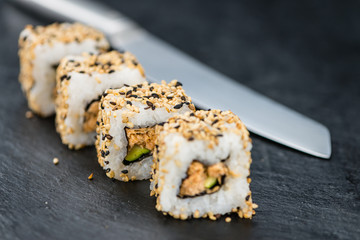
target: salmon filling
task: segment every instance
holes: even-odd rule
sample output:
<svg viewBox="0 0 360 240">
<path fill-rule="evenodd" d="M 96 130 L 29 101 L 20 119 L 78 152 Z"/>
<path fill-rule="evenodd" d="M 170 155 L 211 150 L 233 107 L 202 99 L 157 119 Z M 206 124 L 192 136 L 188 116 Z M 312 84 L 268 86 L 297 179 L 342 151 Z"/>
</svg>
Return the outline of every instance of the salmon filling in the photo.
<svg viewBox="0 0 360 240">
<path fill-rule="evenodd" d="M 155 126 L 153 127 L 139 128 L 133 129 L 125 128 L 125 133 L 128 141 L 127 154 L 123 162 L 126 165 L 136 161 L 140 161 L 149 156 L 150 156 L 155 146 L 156 135 L 155 134 Z"/>
<path fill-rule="evenodd" d="M 100 101 L 96 100 L 90 103 L 86 109 L 84 116 L 83 130 L 85 133 L 92 132 L 96 130 L 96 125 L 99 108 L 99 102 Z"/>
<path fill-rule="evenodd" d="M 182 198 L 189 197 L 193 197 L 205 194 L 210 194 L 215 192 L 219 190 L 224 180 L 224 177 L 228 174 L 228 169 L 226 165 L 222 162 L 207 166 L 196 160 L 194 160 L 189 167 L 187 171 L 187 176 L 182 182 L 178 196 Z"/>
</svg>

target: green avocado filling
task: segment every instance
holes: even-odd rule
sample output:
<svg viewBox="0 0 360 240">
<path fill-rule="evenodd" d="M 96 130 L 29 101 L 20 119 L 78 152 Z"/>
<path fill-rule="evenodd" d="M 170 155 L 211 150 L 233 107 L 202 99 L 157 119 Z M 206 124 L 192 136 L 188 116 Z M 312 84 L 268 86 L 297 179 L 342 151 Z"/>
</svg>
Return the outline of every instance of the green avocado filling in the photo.
<svg viewBox="0 0 360 240">
<path fill-rule="evenodd" d="M 205 188 L 210 189 L 217 184 L 218 180 L 217 182 L 217 178 L 213 177 L 209 177 L 211 176 L 207 177 L 204 184 L 205 186 Z"/>
<path fill-rule="evenodd" d="M 137 160 L 143 156 L 150 153 L 150 150 L 137 145 L 134 145 L 134 146 L 128 153 L 125 158 L 126 161 L 132 162 Z"/>
</svg>

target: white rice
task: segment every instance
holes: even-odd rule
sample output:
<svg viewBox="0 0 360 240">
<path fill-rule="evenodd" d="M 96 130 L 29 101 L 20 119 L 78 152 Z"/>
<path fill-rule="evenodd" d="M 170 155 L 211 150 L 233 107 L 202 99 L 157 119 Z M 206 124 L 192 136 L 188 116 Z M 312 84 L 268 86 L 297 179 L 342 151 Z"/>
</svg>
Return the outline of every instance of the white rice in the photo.
<svg viewBox="0 0 360 240">
<path fill-rule="evenodd" d="M 106 39 L 102 38 L 99 42 L 92 39 L 86 39 L 80 42 L 63 43 L 63 42 L 53 40 L 51 44 L 40 44 L 35 47 L 34 52 L 34 58 L 32 62 L 33 68 L 32 73 L 34 80 L 34 86 L 30 89 L 28 97 L 30 102 L 32 102 L 40 108 L 38 110 L 42 116 L 50 116 L 55 112 L 55 108 L 53 92 L 56 83 L 55 79 L 56 71 L 53 66 L 57 65 L 63 57 L 73 54 L 75 55 L 84 52 L 90 52 L 97 53 L 99 48 L 105 48 L 109 45 Z M 31 32 L 26 29 L 20 34 L 21 39 L 26 36 L 31 40 Z"/>
<path fill-rule="evenodd" d="M 134 177 L 138 180 L 149 179 L 151 175 L 152 155 L 138 162 L 135 162 L 125 166 L 122 162 L 127 153 L 127 147 L 128 143 L 124 129 L 127 125 L 121 121 L 121 115 L 128 109 L 124 108 L 119 110 L 113 111 L 110 109 L 104 109 L 107 111 L 111 111 L 110 122 L 110 126 L 109 134 L 115 137 L 108 148 L 110 153 L 105 159 L 110 163 L 103 168 L 105 169 L 110 168 L 115 174 L 114 178 L 120 180 L 124 180 L 121 171 L 126 170 L 128 171 L 128 176 L 130 179 Z M 167 121 L 170 117 L 190 111 L 189 107 L 185 105 L 177 112 L 167 112 L 164 107 L 158 107 L 154 110 L 145 110 L 148 106 L 139 102 L 133 102 L 133 106 L 139 107 L 140 112 L 129 118 L 129 122 L 133 122 L 135 128 L 150 127 L 163 122 Z M 116 144 L 117 148 L 114 148 L 114 144 Z M 115 114 L 117 117 L 113 118 Z"/>
<path fill-rule="evenodd" d="M 223 214 L 231 212 L 233 208 L 239 207 L 245 210 L 246 206 L 245 199 L 249 192 L 249 185 L 246 178 L 249 174 L 249 160 L 250 156 L 245 153 L 251 149 L 251 144 L 248 144 L 246 149 L 243 149 L 243 141 L 240 135 L 229 132 L 225 132 L 219 139 L 219 144 L 212 149 L 208 147 L 209 141 L 195 140 L 190 142 L 178 133 L 174 133 L 167 135 L 164 139 L 166 151 L 164 157 L 160 161 L 158 172 L 159 174 L 158 178 L 163 180 L 158 182 L 158 189 L 160 189 L 159 203 L 162 211 L 171 213 L 176 216 L 184 215 L 189 216 L 193 215 L 196 210 L 201 216 L 210 212 L 214 214 Z M 188 168 L 194 159 L 201 162 L 205 165 L 210 165 L 218 163 L 224 159 L 228 159 L 224 162 L 228 168 L 238 176 L 227 175 L 224 182 L 219 190 L 213 193 L 200 196 L 184 198 L 178 198 L 178 192 L 184 178 L 186 178 Z M 169 162 L 163 159 L 171 159 Z M 181 162 L 181 166 L 177 165 Z"/>
<path fill-rule="evenodd" d="M 68 134 L 62 137 L 65 143 L 76 145 L 92 145 L 95 141 L 96 132 L 85 133 L 82 128 L 84 120 L 85 108 L 88 103 L 102 95 L 106 89 L 113 88 L 119 88 L 125 85 L 123 84 L 134 85 L 144 82 L 145 78 L 141 74 L 138 69 L 125 67 L 121 70 L 117 70 L 111 74 L 105 73 L 101 74 L 97 72 L 92 72 L 90 77 L 88 74 L 83 74 L 76 72 L 71 72 L 66 75 L 71 76 L 70 82 L 68 86 L 68 91 L 69 97 L 66 102 L 68 105 L 68 113 L 65 122 L 66 126 L 73 129 L 73 133 Z M 81 57 L 68 57 L 69 59 L 73 59 L 76 61 L 81 61 Z"/>
</svg>

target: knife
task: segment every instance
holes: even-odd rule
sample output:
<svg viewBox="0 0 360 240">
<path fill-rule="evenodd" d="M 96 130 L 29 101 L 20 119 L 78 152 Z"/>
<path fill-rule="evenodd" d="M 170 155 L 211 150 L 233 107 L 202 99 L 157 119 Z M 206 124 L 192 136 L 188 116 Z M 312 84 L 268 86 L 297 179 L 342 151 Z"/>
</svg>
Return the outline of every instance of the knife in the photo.
<svg viewBox="0 0 360 240">
<path fill-rule="evenodd" d="M 125 49 L 135 54 L 146 70 L 148 80 L 152 82 L 160 82 L 160 80 L 168 80 L 177 79 L 181 82 L 188 95 L 191 96 L 196 106 L 205 109 L 215 109 L 230 110 L 237 114 L 251 132 L 300 151 L 322 158 L 331 158 L 331 143 L 329 130 L 323 125 L 292 110 L 240 84 L 220 73 L 208 67 L 157 38 L 120 13 L 93 1 L 81 0 L 74 1 L 68 0 L 16 0 L 15 3 L 58 20 L 77 21 L 94 27 L 104 32 L 108 37 L 113 47 L 119 49 Z"/>
</svg>

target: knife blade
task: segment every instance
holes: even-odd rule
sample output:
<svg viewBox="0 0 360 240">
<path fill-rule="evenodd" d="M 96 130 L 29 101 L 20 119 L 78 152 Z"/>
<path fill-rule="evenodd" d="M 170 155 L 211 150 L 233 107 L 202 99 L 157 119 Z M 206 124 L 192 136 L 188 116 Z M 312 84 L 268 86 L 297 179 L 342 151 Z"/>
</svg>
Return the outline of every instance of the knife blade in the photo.
<svg viewBox="0 0 360 240">
<path fill-rule="evenodd" d="M 59 20 L 78 21 L 96 28 L 104 32 L 108 37 L 113 47 L 127 50 L 135 54 L 145 69 L 148 79 L 152 82 L 160 82 L 160 80 L 168 80 L 177 79 L 181 82 L 188 95 L 192 97 L 193 101 L 198 107 L 206 109 L 210 108 L 215 109 L 230 110 L 237 114 L 251 132 L 300 151 L 322 158 L 329 158 L 331 154 L 331 147 L 330 132 L 325 126 L 278 103 L 264 96 L 208 67 L 147 32 L 122 14 L 96 2 L 84 0 L 73 1 L 69 0 L 15 0 L 16 3 Z"/>
</svg>

